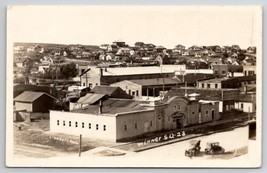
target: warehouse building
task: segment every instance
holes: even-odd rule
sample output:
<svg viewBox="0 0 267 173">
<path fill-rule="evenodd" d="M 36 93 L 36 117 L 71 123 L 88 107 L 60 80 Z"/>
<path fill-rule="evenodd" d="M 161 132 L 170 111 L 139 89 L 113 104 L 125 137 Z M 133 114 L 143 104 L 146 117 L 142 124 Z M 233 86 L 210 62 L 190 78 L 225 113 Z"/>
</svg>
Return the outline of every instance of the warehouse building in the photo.
<svg viewBox="0 0 267 173">
<path fill-rule="evenodd" d="M 176 71 L 184 71 L 185 69 L 185 65 L 161 65 L 163 66 L 159 66 L 137 67 L 124 67 L 106 68 L 88 67 L 88 68 L 85 72 L 80 75 L 81 81 L 81 86 L 86 86 L 92 88 L 99 85 L 108 85 L 125 80 L 147 79 L 171 77 L 174 77 Z"/>
<path fill-rule="evenodd" d="M 163 131 L 164 130 L 170 130 L 192 125 L 200 124 L 220 119 L 218 102 L 205 102 L 199 101 L 193 98 L 179 97 L 173 97 L 165 101 L 140 101 L 129 99 L 106 98 L 104 95 L 91 96 L 91 99 L 80 101 L 84 104 L 79 108 L 75 109 L 70 112 L 50 111 L 50 130 L 53 132 L 65 133 L 77 135 L 81 134 L 84 136 L 105 140 L 116 141 L 128 141 L 135 137 L 141 136 L 147 133 Z"/>
<path fill-rule="evenodd" d="M 175 78 L 156 78 L 152 79 L 142 79 L 130 80 L 126 80 L 112 84 L 110 85 L 113 86 L 119 87 L 127 93 L 132 96 L 136 99 L 141 99 L 144 97 L 148 98 L 149 97 L 156 97 L 160 96 L 160 92 L 163 91 L 167 91 L 171 88 L 174 87 L 178 87 L 184 85 L 179 79 Z"/>
</svg>

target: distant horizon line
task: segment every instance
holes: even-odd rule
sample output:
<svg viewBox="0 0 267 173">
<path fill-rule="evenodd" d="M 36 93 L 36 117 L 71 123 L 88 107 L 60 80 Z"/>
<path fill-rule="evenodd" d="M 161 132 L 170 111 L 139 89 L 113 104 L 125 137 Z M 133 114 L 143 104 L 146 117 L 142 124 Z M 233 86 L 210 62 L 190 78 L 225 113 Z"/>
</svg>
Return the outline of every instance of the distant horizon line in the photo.
<svg viewBox="0 0 267 173">
<path fill-rule="evenodd" d="M 106 44 L 110 45 L 114 42 L 125 42 L 125 44 L 131 47 L 135 46 L 133 45 L 127 44 L 127 42 L 125 41 L 116 40 L 110 43 L 93 44 L 83 43 L 64 43 L 48 42 L 27 42 L 21 41 L 13 42 L 13 47 L 15 43 L 16 44 L 45 44 L 62 45 L 67 45 L 65 46 L 72 45 L 76 45 L 93 46 L 98 46 L 98 47 L 104 44 Z M 191 46 L 187 46 L 181 43 L 177 43 L 173 48 L 178 45 L 182 45 L 186 47 L 187 48 L 194 46 L 200 46 L 198 47 L 209 46 L 221 46 L 219 47 L 227 46 L 232 47 L 230 46 L 236 45 L 240 47 L 240 49 L 245 49 L 239 44 L 212 44 L 206 45 L 192 44 Z M 150 42 L 148 43 L 141 41 L 136 41 L 135 43 L 139 42 L 143 42 L 145 44 L 152 44 L 156 46 L 162 46 L 168 49 L 169 47 L 162 44 L 157 45 L 153 43 Z M 247 46 L 246 49 L 250 47 L 258 47 L 254 45 L 249 45 L 251 46 Z"/>
</svg>

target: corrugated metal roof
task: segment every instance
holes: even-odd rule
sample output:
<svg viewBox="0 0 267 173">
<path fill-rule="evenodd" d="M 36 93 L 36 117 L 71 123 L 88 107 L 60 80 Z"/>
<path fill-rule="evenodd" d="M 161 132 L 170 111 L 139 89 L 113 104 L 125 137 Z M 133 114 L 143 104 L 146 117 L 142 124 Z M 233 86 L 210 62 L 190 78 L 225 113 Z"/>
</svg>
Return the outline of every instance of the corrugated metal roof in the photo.
<svg viewBox="0 0 267 173">
<path fill-rule="evenodd" d="M 202 80 L 199 82 L 210 83 L 221 83 L 223 81 L 229 81 L 234 79 L 235 78 L 230 78 L 225 77 L 221 78 L 215 78 L 206 80 Z"/>
<path fill-rule="evenodd" d="M 161 85 L 166 84 L 164 85 L 177 84 L 182 82 L 178 80 L 173 78 L 155 78 L 153 79 L 144 79 L 130 80 L 128 81 L 144 86 L 150 86 L 157 85 Z"/>
<path fill-rule="evenodd" d="M 91 92 L 98 94 L 106 94 L 110 96 L 113 92 L 117 91 L 115 90 L 119 88 L 118 87 L 106 86 L 95 86 L 92 90 Z"/>
<path fill-rule="evenodd" d="M 46 95 L 54 99 L 57 99 L 52 96 L 44 92 L 37 92 L 29 91 L 25 91 L 19 95 L 15 98 L 14 97 L 14 101 L 23 102 L 32 102 L 34 101 L 40 97 L 45 94 Z"/>
<path fill-rule="evenodd" d="M 143 106 L 142 105 L 143 102 L 141 101 L 132 100 L 128 99 L 112 99 L 110 98 L 104 101 L 103 100 L 102 113 L 105 114 L 113 114 L 125 112 L 138 111 L 144 110 L 148 110 L 150 109 Z M 80 113 L 84 113 L 99 114 L 98 110 L 100 106 L 96 105 L 88 105 L 86 108 L 82 109 L 76 109 L 71 111 L 73 112 Z"/>
<path fill-rule="evenodd" d="M 78 102 L 78 103 L 87 104 L 93 104 L 101 99 L 106 95 L 104 94 L 95 94 L 89 93 L 79 99 Z"/>
</svg>

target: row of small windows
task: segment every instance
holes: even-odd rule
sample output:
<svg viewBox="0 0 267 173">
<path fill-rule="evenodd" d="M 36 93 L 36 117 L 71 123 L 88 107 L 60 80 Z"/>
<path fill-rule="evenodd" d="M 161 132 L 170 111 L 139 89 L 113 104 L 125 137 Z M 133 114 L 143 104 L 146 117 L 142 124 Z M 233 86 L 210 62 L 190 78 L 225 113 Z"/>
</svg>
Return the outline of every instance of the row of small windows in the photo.
<svg viewBox="0 0 267 173">
<path fill-rule="evenodd" d="M 85 124 L 83 121 L 81 124 L 82 129 L 83 128 L 85 128 Z M 92 128 L 92 124 L 90 123 L 88 123 L 88 128 L 91 129 Z M 95 128 L 96 126 L 96 130 L 99 130 L 99 124 L 96 124 Z M 65 126 L 66 126 L 66 124 L 65 120 L 63 120 L 62 125 Z M 72 122 L 71 121 L 67 122 L 69 123 L 69 127 L 73 126 L 72 125 Z M 57 125 L 59 126 L 60 125 L 60 121 L 58 119 L 57 121 Z M 106 131 L 106 125 L 103 125 L 103 130 Z M 75 125 L 75 127 L 78 127 L 78 123 L 76 120 Z"/>
<path fill-rule="evenodd" d="M 92 88 L 93 86 L 93 84 L 91 83 L 89 83 L 89 88 Z M 86 86 L 86 84 L 87 83 L 83 82 L 83 86 Z M 95 86 L 98 86 L 98 83 L 95 83 Z"/>
<path fill-rule="evenodd" d="M 139 90 L 134 91 L 128 90 L 128 94 L 134 96 L 139 96 Z"/>
<path fill-rule="evenodd" d="M 180 111 L 181 109 L 181 105 L 175 105 L 174 107 L 174 111 Z"/>
<path fill-rule="evenodd" d="M 203 82 L 202 84 L 202 88 L 205 88 L 205 84 Z M 207 88 L 211 88 L 211 85 L 209 84 L 207 84 Z M 215 88 L 218 88 L 218 84 L 215 84 Z"/>
<path fill-rule="evenodd" d="M 243 71 L 245 72 L 245 76 L 252 76 L 256 73 L 253 71 Z"/>
<path fill-rule="evenodd" d="M 124 125 L 124 129 L 125 131 L 129 128 L 128 127 L 127 125 Z M 137 128 L 138 130 L 138 126 L 136 122 L 134 126 L 136 130 Z M 150 126 L 152 127 L 153 126 L 153 122 L 151 120 L 150 122 Z"/>
</svg>

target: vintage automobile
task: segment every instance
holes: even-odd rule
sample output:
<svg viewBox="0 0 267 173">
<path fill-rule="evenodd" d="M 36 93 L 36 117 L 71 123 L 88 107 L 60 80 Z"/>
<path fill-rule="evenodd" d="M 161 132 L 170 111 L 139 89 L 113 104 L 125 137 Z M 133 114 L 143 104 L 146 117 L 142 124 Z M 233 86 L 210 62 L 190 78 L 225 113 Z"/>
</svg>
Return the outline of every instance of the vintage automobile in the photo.
<svg viewBox="0 0 267 173">
<path fill-rule="evenodd" d="M 205 153 L 208 154 L 221 154 L 225 152 L 225 149 L 224 148 L 220 146 L 219 142 L 209 142 L 206 144 L 207 148 L 205 148 Z"/>
<path fill-rule="evenodd" d="M 190 157 L 195 156 L 200 153 L 200 148 L 201 150 L 200 144 L 201 140 L 191 140 L 189 143 L 189 149 L 187 150 L 185 150 L 185 156 L 186 156 Z"/>
</svg>

